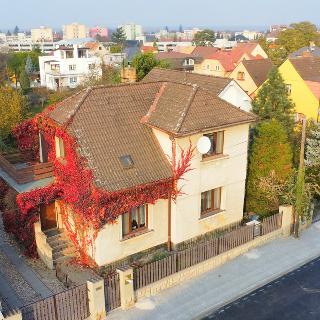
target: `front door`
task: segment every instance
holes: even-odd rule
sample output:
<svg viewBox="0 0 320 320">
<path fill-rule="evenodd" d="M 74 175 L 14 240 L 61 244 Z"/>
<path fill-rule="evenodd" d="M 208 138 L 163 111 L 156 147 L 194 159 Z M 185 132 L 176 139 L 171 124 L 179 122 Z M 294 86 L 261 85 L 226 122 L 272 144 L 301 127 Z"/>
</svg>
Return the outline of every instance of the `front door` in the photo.
<svg viewBox="0 0 320 320">
<path fill-rule="evenodd" d="M 44 205 L 46 204 L 41 205 L 40 209 L 40 213 L 41 227 L 42 231 L 44 231 L 58 227 L 57 226 L 57 221 L 55 207 L 55 202 L 50 203 L 52 204 Z"/>
</svg>

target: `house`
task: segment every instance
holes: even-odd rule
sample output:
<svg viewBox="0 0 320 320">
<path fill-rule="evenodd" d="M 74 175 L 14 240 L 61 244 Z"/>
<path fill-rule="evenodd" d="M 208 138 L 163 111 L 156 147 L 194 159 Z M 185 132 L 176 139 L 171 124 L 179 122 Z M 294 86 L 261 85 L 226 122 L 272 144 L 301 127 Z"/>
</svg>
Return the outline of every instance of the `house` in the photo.
<svg viewBox="0 0 320 320">
<path fill-rule="evenodd" d="M 289 53 L 289 58 L 306 57 L 320 57 L 320 47 L 316 46 L 315 46 L 314 42 L 311 42 L 309 46 L 305 47 L 303 47 L 294 52 L 290 54 Z"/>
<path fill-rule="evenodd" d="M 79 39 L 86 38 L 87 36 L 87 27 L 83 24 L 75 23 L 71 23 L 73 24 L 68 24 L 63 26 L 63 39 L 66 40 Z"/>
<path fill-rule="evenodd" d="M 51 56 L 40 56 L 39 58 L 40 78 L 41 86 L 46 87 L 51 90 L 56 90 L 66 88 L 74 88 L 81 84 L 89 78 L 93 77 L 97 79 L 102 76 L 101 59 L 89 52 L 89 48 L 84 44 L 67 44 L 61 45 L 55 50 Z"/>
<path fill-rule="evenodd" d="M 248 60 L 263 59 L 267 58 L 267 55 L 258 43 L 239 43 L 237 46 L 230 50 L 217 50 L 213 53 L 205 56 L 203 61 L 199 64 L 195 65 L 194 72 L 201 74 L 216 76 L 228 77 L 238 64 L 243 60 Z"/>
<path fill-rule="evenodd" d="M 268 75 L 272 68 L 272 63 L 270 59 L 261 59 L 257 60 L 244 60 L 239 63 L 229 76 L 230 78 L 234 79 L 249 96 L 254 97 L 256 90 L 268 79 Z"/>
<path fill-rule="evenodd" d="M 132 255 L 164 246 L 170 248 L 219 228 L 242 221 L 247 161 L 249 125 L 256 120 L 256 116 L 230 104 L 205 88 L 192 84 L 163 81 L 155 81 L 113 86 L 99 86 L 83 90 L 46 111 L 36 123 L 40 131 L 40 153 L 42 161 L 52 161 L 55 167 L 54 183 L 48 187 L 22 194 L 19 203 L 27 202 L 23 210 L 40 210 L 40 221 L 35 224 L 36 241 L 39 255 L 49 266 L 53 267 L 52 260 L 62 258 L 51 247 L 54 242 L 51 238 L 63 233 L 78 249 L 81 257 L 88 256 L 99 266 L 121 261 Z M 209 143 L 208 148 L 201 153 L 195 148 L 203 136 Z"/>
<path fill-rule="evenodd" d="M 169 63 L 171 69 L 180 70 L 193 71 L 194 69 L 194 65 L 201 62 L 203 60 L 202 58 L 192 54 L 189 54 L 171 51 L 172 52 L 160 52 L 155 55 L 156 59 L 160 61 L 165 61 Z"/>
<path fill-rule="evenodd" d="M 320 90 L 320 57 L 299 57 L 297 58 L 289 58 L 279 67 L 279 71 L 283 78 L 287 86 L 290 97 L 295 104 L 295 109 L 298 114 L 304 114 L 307 118 L 311 118 L 318 122 L 319 122 Z"/>
<path fill-rule="evenodd" d="M 158 68 L 154 68 L 148 73 L 142 81 L 144 82 L 161 81 L 166 81 L 179 83 L 183 84 L 187 83 L 200 86 L 202 88 L 208 90 L 212 94 L 247 112 L 251 111 L 251 99 L 245 91 L 239 86 L 235 80 L 227 78 L 220 77 L 216 77 L 204 75 L 182 71 L 165 69 Z"/>
</svg>

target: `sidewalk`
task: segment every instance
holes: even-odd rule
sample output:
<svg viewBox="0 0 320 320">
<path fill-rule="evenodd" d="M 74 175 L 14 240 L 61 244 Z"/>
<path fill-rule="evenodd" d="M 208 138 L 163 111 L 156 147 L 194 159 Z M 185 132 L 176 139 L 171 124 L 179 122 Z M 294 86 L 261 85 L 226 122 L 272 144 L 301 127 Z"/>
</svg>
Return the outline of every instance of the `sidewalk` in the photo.
<svg viewBox="0 0 320 320">
<path fill-rule="evenodd" d="M 201 276 L 188 281 L 181 285 L 169 289 L 156 296 L 144 299 L 136 303 L 135 307 L 126 311 L 119 309 L 112 312 L 107 315 L 107 320 L 145 320 L 149 319 L 156 320 L 161 319 L 165 320 L 170 319 L 180 320 L 201 319 L 200 315 L 204 315 L 210 311 L 236 299 L 292 270 L 317 257 L 320 256 L 320 221 L 302 233 L 301 238 L 297 240 L 291 237 L 278 239 L 258 248 L 252 250 L 220 267 L 206 273 Z"/>
</svg>

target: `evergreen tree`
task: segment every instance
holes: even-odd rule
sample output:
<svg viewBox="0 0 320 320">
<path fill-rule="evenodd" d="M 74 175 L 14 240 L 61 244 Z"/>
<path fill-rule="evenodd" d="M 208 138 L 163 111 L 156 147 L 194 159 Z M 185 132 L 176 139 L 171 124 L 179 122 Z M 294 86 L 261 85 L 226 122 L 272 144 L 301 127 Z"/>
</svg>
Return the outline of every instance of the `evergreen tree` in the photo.
<svg viewBox="0 0 320 320">
<path fill-rule="evenodd" d="M 17 35 L 19 32 L 19 28 L 20 27 L 16 26 L 15 25 L 14 32 L 13 31 L 14 35 Z"/>
<path fill-rule="evenodd" d="M 20 86 L 23 91 L 24 91 L 30 88 L 30 79 L 28 75 L 24 69 L 20 72 L 19 80 Z"/>
<path fill-rule="evenodd" d="M 259 125 L 253 142 L 252 151 L 249 161 L 246 196 L 246 212 L 254 212 L 260 215 L 264 215 L 276 211 L 279 205 L 279 200 L 275 194 L 275 199 L 278 199 L 272 203 L 269 197 L 265 194 L 260 185 L 261 179 L 268 177 L 272 174 L 276 183 L 284 185 L 292 174 L 292 151 L 290 143 L 288 141 L 288 135 L 282 124 L 278 121 L 274 119 L 273 120 L 263 122 Z"/>
<path fill-rule="evenodd" d="M 11 36 L 11 33 L 9 29 L 6 34 L 6 36 Z"/>
<path fill-rule="evenodd" d="M 262 86 L 252 104 L 253 108 L 253 112 L 259 116 L 261 120 L 268 120 L 275 119 L 282 123 L 285 128 L 287 128 L 287 132 L 291 135 L 293 130 L 294 122 L 294 104 L 289 97 L 288 89 L 281 76 L 277 68 L 274 67 L 270 72 L 267 80 Z"/>
<path fill-rule="evenodd" d="M 114 31 L 111 37 L 111 41 L 119 45 L 123 46 L 126 40 L 126 36 L 124 31 L 123 28 L 119 27 L 120 28 L 117 28 L 115 32 Z"/>
<path fill-rule="evenodd" d="M 34 66 L 32 60 L 30 56 L 28 56 L 26 60 L 25 69 L 25 70 L 27 74 L 27 75 L 31 75 L 34 71 Z"/>
<path fill-rule="evenodd" d="M 306 140 L 306 158 L 305 162 L 306 166 L 306 172 L 307 180 L 312 180 L 320 189 L 320 123 L 312 123 L 311 126 L 310 131 Z"/>
</svg>

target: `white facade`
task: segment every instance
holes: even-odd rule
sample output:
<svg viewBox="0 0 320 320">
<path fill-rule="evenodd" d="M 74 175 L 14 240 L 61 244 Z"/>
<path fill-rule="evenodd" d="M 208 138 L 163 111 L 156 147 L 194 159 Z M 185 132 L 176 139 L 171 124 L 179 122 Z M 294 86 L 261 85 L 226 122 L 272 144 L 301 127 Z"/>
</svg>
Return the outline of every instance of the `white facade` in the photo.
<svg viewBox="0 0 320 320">
<path fill-rule="evenodd" d="M 159 52 L 165 52 L 176 51 L 176 48 L 179 47 L 190 47 L 192 46 L 192 42 L 186 41 L 182 42 L 168 41 L 158 41 L 156 43 L 158 51 Z M 153 46 L 154 43 L 152 42 L 146 42 L 145 45 L 148 46 Z"/>
<path fill-rule="evenodd" d="M 40 74 L 41 86 L 46 87 L 52 90 L 56 90 L 60 88 L 74 88 L 93 77 L 98 79 L 102 76 L 101 59 L 90 54 L 88 49 L 82 46 L 74 45 L 73 46 L 63 47 L 54 51 L 54 56 L 40 56 L 39 59 Z"/>
<path fill-rule="evenodd" d="M 202 156 L 197 150 L 191 164 L 192 171 L 188 172 L 178 184 L 178 188 L 182 188 L 183 195 L 178 196 L 176 202 L 171 202 L 171 240 L 174 245 L 204 234 L 220 227 L 242 220 L 245 190 L 245 184 L 247 165 L 247 159 L 249 124 L 244 124 L 224 129 L 224 146 L 222 155 L 208 159 L 202 159 Z M 119 260 L 138 252 L 166 243 L 168 239 L 168 200 L 159 200 L 153 205 L 148 205 L 148 230 L 131 238 L 123 238 L 122 233 L 122 216 L 120 216 L 115 224 L 108 224 L 101 229 L 95 242 L 93 256 L 96 262 L 100 266 Z M 221 187 L 221 203 L 219 212 L 205 217 L 201 216 L 201 193 Z M 172 158 L 172 141 L 168 134 L 154 129 L 153 132 L 165 154 Z M 189 137 L 175 139 L 177 162 L 180 156 L 180 147 L 184 149 L 188 148 L 190 141 L 194 147 L 198 140 L 203 134 L 196 134 Z M 213 131 L 203 133 L 212 133 Z"/>
<path fill-rule="evenodd" d="M 131 24 L 127 24 L 119 26 L 119 27 L 123 29 L 127 40 L 137 40 L 142 39 L 140 38 L 143 37 L 142 25 L 137 25 L 133 23 L 129 23 Z"/>
</svg>

